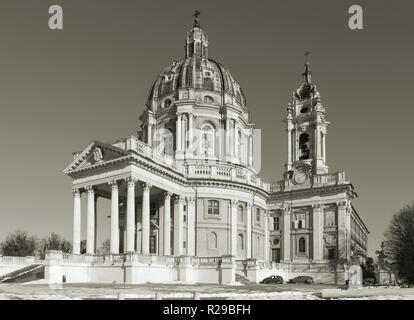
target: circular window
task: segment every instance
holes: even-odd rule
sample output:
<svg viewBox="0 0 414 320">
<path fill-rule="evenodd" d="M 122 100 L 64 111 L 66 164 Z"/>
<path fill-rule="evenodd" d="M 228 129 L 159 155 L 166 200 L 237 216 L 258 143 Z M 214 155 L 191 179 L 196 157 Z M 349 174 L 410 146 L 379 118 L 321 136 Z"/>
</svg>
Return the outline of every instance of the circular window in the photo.
<svg viewBox="0 0 414 320">
<path fill-rule="evenodd" d="M 278 245 L 280 242 L 281 241 L 277 238 L 274 238 L 273 241 L 273 245 Z"/>
<path fill-rule="evenodd" d="M 306 107 L 305 107 L 301 109 L 300 112 L 301 113 L 303 114 L 304 113 L 308 112 L 308 108 Z"/>
</svg>

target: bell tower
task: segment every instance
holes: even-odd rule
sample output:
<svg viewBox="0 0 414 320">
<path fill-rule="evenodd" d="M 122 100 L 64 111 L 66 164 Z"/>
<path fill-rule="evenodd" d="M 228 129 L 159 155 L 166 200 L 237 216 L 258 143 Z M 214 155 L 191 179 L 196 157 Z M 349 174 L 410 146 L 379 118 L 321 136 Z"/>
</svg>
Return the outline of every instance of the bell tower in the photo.
<svg viewBox="0 0 414 320">
<path fill-rule="evenodd" d="M 287 116 L 285 120 L 287 127 L 287 159 L 285 175 L 285 179 L 292 179 L 296 184 L 300 184 L 306 181 L 311 175 L 328 174 L 328 167 L 326 163 L 326 141 L 327 127 L 330 123 L 325 120 L 326 111 L 321 102 L 320 95 L 311 79 L 312 74 L 310 68 L 310 64 L 307 58 L 304 72 L 302 73 L 303 83 L 292 95 L 292 100 L 287 109 Z"/>
</svg>

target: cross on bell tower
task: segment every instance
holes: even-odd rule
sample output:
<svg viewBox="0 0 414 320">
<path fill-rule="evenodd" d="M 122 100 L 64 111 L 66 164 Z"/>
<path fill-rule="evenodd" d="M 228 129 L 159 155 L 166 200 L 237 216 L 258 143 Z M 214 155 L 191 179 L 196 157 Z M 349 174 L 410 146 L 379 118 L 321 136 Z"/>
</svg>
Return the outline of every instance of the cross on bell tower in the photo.
<svg viewBox="0 0 414 320">
<path fill-rule="evenodd" d="M 287 109 L 288 113 L 285 121 L 287 125 L 288 155 L 287 159 L 285 176 L 293 177 L 296 171 L 302 171 L 308 176 L 328 173 L 328 167 L 326 163 L 326 141 L 327 127 L 330 123 L 325 120 L 326 115 L 326 111 L 321 102 L 320 95 L 312 81 L 311 76 L 309 57 L 310 52 L 305 52 L 305 71 L 302 73 L 303 81 L 302 85 L 292 94 L 292 100 Z"/>
</svg>

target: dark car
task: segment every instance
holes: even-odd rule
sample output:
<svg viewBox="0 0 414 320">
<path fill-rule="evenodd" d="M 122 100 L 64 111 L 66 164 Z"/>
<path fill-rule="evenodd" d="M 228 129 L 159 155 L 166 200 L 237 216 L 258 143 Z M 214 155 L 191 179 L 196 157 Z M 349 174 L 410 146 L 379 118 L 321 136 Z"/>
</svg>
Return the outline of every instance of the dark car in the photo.
<svg viewBox="0 0 414 320">
<path fill-rule="evenodd" d="M 284 282 L 283 278 L 280 276 L 274 275 L 276 276 L 270 276 L 261 281 L 260 283 L 265 284 L 275 283 L 278 284 L 283 284 Z"/>
<path fill-rule="evenodd" d="M 363 285 L 366 286 L 372 286 L 376 285 L 376 279 L 374 278 L 367 278 L 363 280 Z"/>
<path fill-rule="evenodd" d="M 313 278 L 309 276 L 298 276 L 294 278 L 289 280 L 289 283 L 302 283 L 309 284 L 313 283 Z"/>
</svg>

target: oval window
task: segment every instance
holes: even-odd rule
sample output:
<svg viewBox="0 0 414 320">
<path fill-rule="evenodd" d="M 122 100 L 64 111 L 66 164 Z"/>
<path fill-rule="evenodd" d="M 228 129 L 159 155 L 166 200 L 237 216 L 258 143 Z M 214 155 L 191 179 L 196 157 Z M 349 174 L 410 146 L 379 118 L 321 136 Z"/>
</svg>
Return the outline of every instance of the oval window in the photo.
<svg viewBox="0 0 414 320">
<path fill-rule="evenodd" d="M 300 112 L 301 113 L 303 114 L 304 113 L 308 112 L 308 108 L 306 107 L 305 107 L 301 109 Z"/>
</svg>

